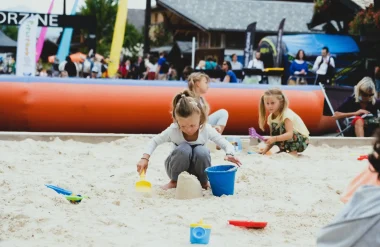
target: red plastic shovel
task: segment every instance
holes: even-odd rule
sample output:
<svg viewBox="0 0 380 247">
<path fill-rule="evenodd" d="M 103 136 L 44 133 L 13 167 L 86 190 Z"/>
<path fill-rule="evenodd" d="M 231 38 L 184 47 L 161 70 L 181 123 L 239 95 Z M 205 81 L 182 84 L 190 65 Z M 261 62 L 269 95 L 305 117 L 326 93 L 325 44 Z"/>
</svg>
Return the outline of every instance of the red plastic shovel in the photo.
<svg viewBox="0 0 380 247">
<path fill-rule="evenodd" d="M 267 222 L 263 222 L 245 221 L 233 220 L 229 220 L 229 224 L 236 226 L 250 228 L 258 229 L 262 229 L 266 227 L 267 226 Z"/>
<path fill-rule="evenodd" d="M 360 161 L 363 160 L 368 159 L 368 155 L 361 155 L 356 159 Z"/>
</svg>

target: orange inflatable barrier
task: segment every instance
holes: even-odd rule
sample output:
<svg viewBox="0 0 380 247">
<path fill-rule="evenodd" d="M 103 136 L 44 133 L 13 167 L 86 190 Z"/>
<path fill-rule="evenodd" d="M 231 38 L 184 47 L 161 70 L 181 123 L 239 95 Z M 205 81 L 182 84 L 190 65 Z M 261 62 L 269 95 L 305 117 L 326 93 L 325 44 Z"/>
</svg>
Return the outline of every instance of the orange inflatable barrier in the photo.
<svg viewBox="0 0 380 247">
<path fill-rule="evenodd" d="M 101 79 L 97 80 L 62 78 L 50 78 L 0 77 L 0 92 L 1 106 L 0 115 L 0 131 L 62 132 L 111 133 L 158 133 L 165 129 L 172 121 L 170 113 L 171 109 L 171 102 L 174 95 L 187 87 L 187 83 L 181 82 L 147 81 L 135 80 L 111 80 Z M 206 97 L 211 107 L 211 112 L 223 108 L 229 112 L 229 120 L 224 134 L 243 135 L 248 135 L 248 127 L 255 127 L 258 131 L 258 110 L 260 97 L 270 85 L 253 85 L 212 83 Z M 317 135 L 334 132 L 337 128 L 334 120 L 330 117 L 323 116 L 324 94 L 318 86 L 281 86 L 290 101 L 290 108 L 296 112 L 304 121 L 312 135 Z"/>
</svg>

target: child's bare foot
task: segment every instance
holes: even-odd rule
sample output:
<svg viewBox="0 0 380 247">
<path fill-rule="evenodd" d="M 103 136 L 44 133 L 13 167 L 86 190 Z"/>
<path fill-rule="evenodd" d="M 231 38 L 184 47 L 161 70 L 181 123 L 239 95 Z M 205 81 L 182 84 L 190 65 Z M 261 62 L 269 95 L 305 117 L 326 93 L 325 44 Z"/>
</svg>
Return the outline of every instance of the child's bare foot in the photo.
<svg viewBox="0 0 380 247">
<path fill-rule="evenodd" d="M 160 187 L 164 190 L 173 189 L 171 188 L 176 188 L 177 184 L 177 181 L 174 181 L 172 180 L 167 184 Z"/>
<path fill-rule="evenodd" d="M 289 152 L 289 154 L 291 154 L 293 156 L 298 157 L 298 152 L 296 151 L 292 151 L 294 152 Z"/>
<path fill-rule="evenodd" d="M 202 185 L 203 190 L 204 188 L 206 191 L 209 187 L 210 189 L 210 186 L 208 182 Z"/>
</svg>

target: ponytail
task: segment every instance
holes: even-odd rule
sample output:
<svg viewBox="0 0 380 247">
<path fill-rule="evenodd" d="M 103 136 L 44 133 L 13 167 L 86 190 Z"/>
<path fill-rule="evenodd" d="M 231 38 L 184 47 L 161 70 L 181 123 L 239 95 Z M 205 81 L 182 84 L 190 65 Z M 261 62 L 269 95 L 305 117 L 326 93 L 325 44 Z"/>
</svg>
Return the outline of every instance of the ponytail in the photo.
<svg viewBox="0 0 380 247">
<path fill-rule="evenodd" d="M 185 91 L 179 93 L 173 98 L 172 105 L 173 108 L 172 113 L 172 117 L 174 121 L 176 121 L 178 117 L 186 118 L 191 116 L 192 114 L 196 113 L 200 115 L 200 126 L 203 126 L 207 121 L 207 115 L 205 110 L 202 106 L 199 101 L 191 97 L 191 93 L 187 90 L 183 90 Z"/>
</svg>

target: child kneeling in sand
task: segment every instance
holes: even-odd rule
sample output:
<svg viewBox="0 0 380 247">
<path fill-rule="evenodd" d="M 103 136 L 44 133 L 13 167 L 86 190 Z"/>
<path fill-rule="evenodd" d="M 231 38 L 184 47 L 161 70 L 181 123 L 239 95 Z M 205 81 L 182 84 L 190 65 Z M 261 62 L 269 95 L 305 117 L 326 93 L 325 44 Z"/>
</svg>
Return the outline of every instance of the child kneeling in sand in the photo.
<svg viewBox="0 0 380 247">
<path fill-rule="evenodd" d="M 179 174 L 185 171 L 196 176 L 200 182 L 203 188 L 207 189 L 208 181 L 205 169 L 211 166 L 211 159 L 210 152 L 205 145 L 209 139 L 221 147 L 226 153 L 225 159 L 240 166 L 241 164 L 238 158 L 234 156 L 234 147 L 224 138 L 209 124 L 207 124 L 207 116 L 204 108 L 194 98 L 190 97 L 190 92 L 186 90 L 175 96 L 172 103 L 173 107 L 172 115 L 174 122 L 165 130 L 150 140 L 145 152 L 137 165 L 137 171 L 140 173 L 147 170 L 150 157 L 158 145 L 167 142 L 172 142 L 175 146 L 174 150 L 167 158 L 165 162 L 166 171 L 171 181 L 161 188 L 168 189 L 176 187 Z"/>
<path fill-rule="evenodd" d="M 268 111 L 269 115 L 267 121 L 270 128 L 270 133 L 271 137 L 266 140 L 267 147 L 261 152 L 265 154 L 275 145 L 279 146 L 280 152 L 287 152 L 296 156 L 298 152 L 303 152 L 307 147 L 309 143 L 309 132 L 306 126 L 300 117 L 288 107 L 288 100 L 287 98 L 280 89 L 268 89 L 261 98 L 259 109 L 259 126 L 264 132 L 265 126 L 265 117 Z"/>
</svg>

